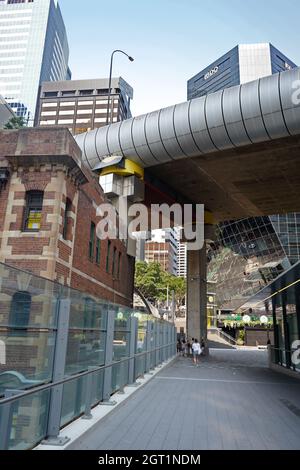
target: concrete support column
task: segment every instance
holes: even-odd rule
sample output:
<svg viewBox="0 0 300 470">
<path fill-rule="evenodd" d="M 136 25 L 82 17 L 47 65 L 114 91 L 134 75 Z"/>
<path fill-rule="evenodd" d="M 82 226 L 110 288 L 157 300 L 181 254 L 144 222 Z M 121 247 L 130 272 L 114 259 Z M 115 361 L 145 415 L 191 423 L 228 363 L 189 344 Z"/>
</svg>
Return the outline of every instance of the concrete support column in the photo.
<svg viewBox="0 0 300 470">
<path fill-rule="evenodd" d="M 188 251 L 187 254 L 187 334 L 189 339 L 194 338 L 200 342 L 202 337 L 207 341 L 207 267 L 206 244 L 204 244 L 203 249 L 196 251 Z"/>
</svg>

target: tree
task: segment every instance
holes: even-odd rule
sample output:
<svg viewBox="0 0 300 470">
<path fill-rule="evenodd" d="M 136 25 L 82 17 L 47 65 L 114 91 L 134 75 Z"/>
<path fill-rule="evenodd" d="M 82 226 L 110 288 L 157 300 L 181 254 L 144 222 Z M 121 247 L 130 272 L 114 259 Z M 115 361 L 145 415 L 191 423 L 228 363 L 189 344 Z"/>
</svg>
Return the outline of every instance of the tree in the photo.
<svg viewBox="0 0 300 470">
<path fill-rule="evenodd" d="M 19 129 L 25 127 L 26 125 L 25 121 L 23 117 L 14 116 L 5 124 L 4 129 L 9 129 L 7 130 L 15 129 Z"/>
<path fill-rule="evenodd" d="M 159 263 L 136 262 L 135 285 L 147 299 L 153 302 L 162 301 L 167 301 L 167 289 L 169 292 L 170 297 L 173 290 L 175 293 L 175 299 L 177 308 L 183 305 L 186 292 L 186 280 L 183 278 L 177 277 L 167 272 L 163 271 Z"/>
<path fill-rule="evenodd" d="M 159 297 L 160 292 L 158 288 L 159 288 L 162 282 L 162 271 L 161 267 L 159 263 L 154 263 L 138 262 L 136 263 L 135 280 L 135 285 L 146 298 L 151 301 L 156 301 Z"/>
</svg>

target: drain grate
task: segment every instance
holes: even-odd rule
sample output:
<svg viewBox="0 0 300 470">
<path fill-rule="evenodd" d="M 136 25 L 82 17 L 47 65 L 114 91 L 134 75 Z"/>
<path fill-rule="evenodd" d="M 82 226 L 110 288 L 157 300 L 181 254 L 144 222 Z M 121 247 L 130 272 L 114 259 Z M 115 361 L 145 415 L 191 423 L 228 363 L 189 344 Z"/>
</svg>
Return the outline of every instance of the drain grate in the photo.
<svg viewBox="0 0 300 470">
<path fill-rule="evenodd" d="M 293 404 L 293 403 L 286 399 L 280 399 L 279 401 L 294 414 L 300 418 L 300 408 L 299 408 Z"/>
</svg>

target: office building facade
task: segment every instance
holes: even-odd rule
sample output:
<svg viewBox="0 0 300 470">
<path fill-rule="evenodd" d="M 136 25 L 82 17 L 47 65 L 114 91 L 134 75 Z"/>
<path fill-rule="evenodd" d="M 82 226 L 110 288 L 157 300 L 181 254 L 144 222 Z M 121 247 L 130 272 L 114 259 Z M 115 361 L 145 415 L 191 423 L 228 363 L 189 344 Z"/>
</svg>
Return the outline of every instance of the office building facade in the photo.
<svg viewBox="0 0 300 470">
<path fill-rule="evenodd" d="M 231 311 L 237 309 L 249 298 L 300 259 L 300 214 L 287 214 L 230 221 L 217 225 L 216 242 L 209 245 L 208 252 L 208 280 L 214 283 L 216 287 L 216 301 L 219 308 L 226 311 Z M 188 81 L 188 99 L 199 97 L 276 73 L 294 68 L 297 65 L 269 43 L 259 44 L 239 45 L 200 72 Z"/>
<path fill-rule="evenodd" d="M 178 268 L 177 273 L 178 277 L 181 277 L 186 278 L 187 274 L 187 243 L 179 241 L 178 242 Z"/>
<path fill-rule="evenodd" d="M 190 79 L 187 86 L 188 100 L 199 97 L 225 89 L 234 86 L 249 82 L 279 72 L 289 70 L 296 67 L 296 64 L 289 59 L 270 43 L 264 43 L 260 44 L 242 44 L 237 46 Z"/>
<path fill-rule="evenodd" d="M 69 54 L 68 40 L 64 23 L 57 0 L 0 0 L 0 92 L 7 101 L 17 116 L 23 116 L 31 125 L 34 119 L 40 84 L 44 81 L 64 80 L 72 77 L 68 66 Z"/>
<path fill-rule="evenodd" d="M 133 97 L 133 89 L 121 77 L 112 79 L 111 90 L 110 96 L 108 89 L 109 84 L 107 79 L 75 80 L 67 81 L 49 82 L 43 83 L 41 87 L 39 103 L 36 116 L 36 125 L 45 126 L 51 126 L 56 125 L 68 127 L 71 133 L 75 135 L 107 125 L 107 123 L 121 121 L 131 117 L 130 104 Z"/>
<path fill-rule="evenodd" d="M 177 233 L 175 229 L 167 229 L 165 230 L 156 230 L 152 231 L 152 236 L 151 240 L 145 242 L 145 261 L 149 263 L 159 263 L 164 271 L 171 273 L 169 274 L 177 275 L 178 269 L 178 238 Z"/>
</svg>

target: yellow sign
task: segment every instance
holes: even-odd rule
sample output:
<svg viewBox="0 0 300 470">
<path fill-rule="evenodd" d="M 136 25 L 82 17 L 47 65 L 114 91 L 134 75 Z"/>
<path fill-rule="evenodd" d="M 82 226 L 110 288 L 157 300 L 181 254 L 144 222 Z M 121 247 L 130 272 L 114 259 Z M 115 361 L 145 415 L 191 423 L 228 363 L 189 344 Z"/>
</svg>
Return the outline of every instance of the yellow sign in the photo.
<svg viewBox="0 0 300 470">
<path fill-rule="evenodd" d="M 39 230 L 41 226 L 42 212 L 40 211 L 30 211 L 28 219 L 28 229 L 33 230 Z"/>
</svg>

